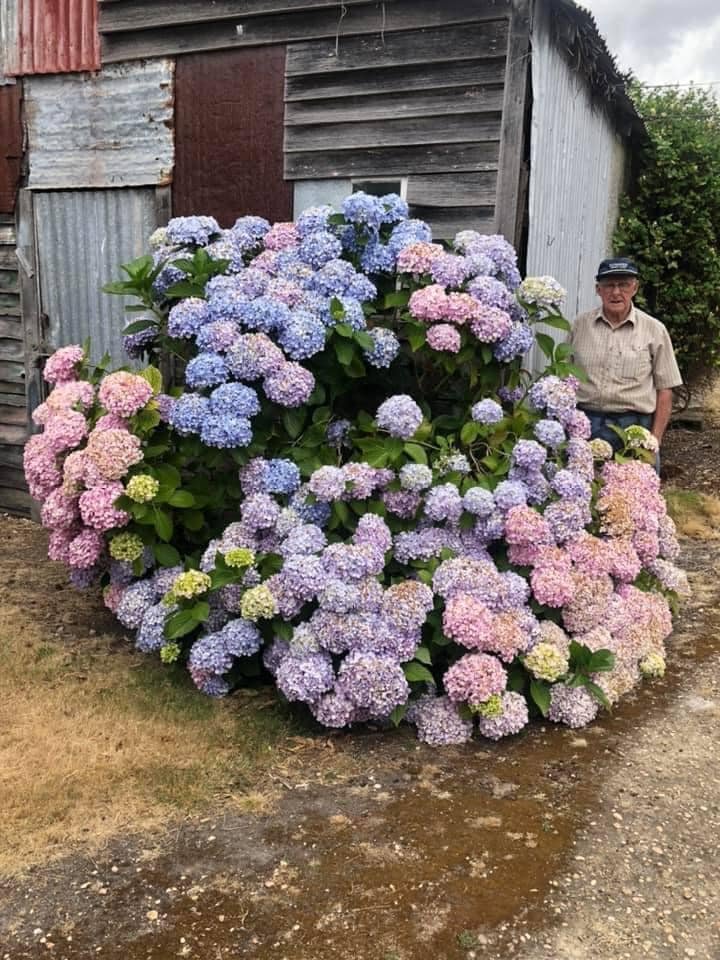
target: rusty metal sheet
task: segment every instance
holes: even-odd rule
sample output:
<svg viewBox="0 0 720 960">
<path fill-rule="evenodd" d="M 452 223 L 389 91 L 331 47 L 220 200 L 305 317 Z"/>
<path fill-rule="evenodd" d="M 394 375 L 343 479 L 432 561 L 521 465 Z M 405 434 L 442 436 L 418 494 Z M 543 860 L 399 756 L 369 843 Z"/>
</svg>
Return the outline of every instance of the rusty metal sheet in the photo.
<svg viewBox="0 0 720 960">
<path fill-rule="evenodd" d="M 27 75 L 97 70 L 101 67 L 97 0 L 3 0 L 0 9 L 0 21 L 3 25 L 6 64 L 3 68 L 6 75 Z"/>
<path fill-rule="evenodd" d="M 19 67 L 18 20 L 17 0 L 0 0 L 0 84 L 15 82 L 13 77 L 18 73 Z"/>
<path fill-rule="evenodd" d="M 110 66 L 96 75 L 75 74 L 52 77 L 34 77 L 24 80 L 25 112 L 28 135 L 29 174 L 28 184 L 31 189 L 75 187 L 114 187 L 170 183 L 174 159 L 173 124 L 173 61 L 154 60 L 145 62 Z"/>
<path fill-rule="evenodd" d="M 14 212 L 16 195 L 21 173 L 22 149 L 21 92 L 17 85 L 1 85 L 0 90 L 0 214 L 10 214 Z"/>
<path fill-rule="evenodd" d="M 237 217 L 246 214 L 262 215 L 271 220 L 290 220 L 293 204 L 292 185 L 283 179 L 283 145 L 285 45 L 187 55 L 178 58 L 176 70 L 176 164 L 173 188 L 173 212 L 179 215 L 197 213 L 213 215 L 224 225 L 231 225 Z"/>
</svg>

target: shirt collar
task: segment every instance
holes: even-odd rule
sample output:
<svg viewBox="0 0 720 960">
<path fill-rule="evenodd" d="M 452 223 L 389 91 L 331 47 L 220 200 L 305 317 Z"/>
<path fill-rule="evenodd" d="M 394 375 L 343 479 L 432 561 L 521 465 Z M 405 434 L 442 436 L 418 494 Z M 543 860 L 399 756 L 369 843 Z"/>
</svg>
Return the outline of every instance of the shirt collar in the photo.
<svg viewBox="0 0 720 960">
<path fill-rule="evenodd" d="M 618 329 L 628 323 L 634 327 L 636 323 L 636 309 L 633 303 L 627 317 L 622 323 L 615 327 L 612 326 L 604 314 L 602 308 L 598 308 L 595 318 L 596 322 L 601 321 L 613 329 Z"/>
</svg>

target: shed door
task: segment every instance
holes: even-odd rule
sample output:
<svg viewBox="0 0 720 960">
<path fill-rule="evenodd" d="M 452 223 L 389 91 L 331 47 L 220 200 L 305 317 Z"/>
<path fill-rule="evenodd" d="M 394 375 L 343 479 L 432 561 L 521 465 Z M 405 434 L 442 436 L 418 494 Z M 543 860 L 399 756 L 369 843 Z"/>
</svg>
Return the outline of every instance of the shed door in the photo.
<svg viewBox="0 0 720 960">
<path fill-rule="evenodd" d="M 215 216 L 223 227 L 231 226 L 237 217 L 248 214 L 264 216 L 271 221 L 288 220 L 292 217 L 292 185 L 283 179 L 283 142 L 285 45 L 276 45 L 178 56 L 176 67 L 176 162 L 173 187 L 173 215 L 205 214 Z"/>
</svg>

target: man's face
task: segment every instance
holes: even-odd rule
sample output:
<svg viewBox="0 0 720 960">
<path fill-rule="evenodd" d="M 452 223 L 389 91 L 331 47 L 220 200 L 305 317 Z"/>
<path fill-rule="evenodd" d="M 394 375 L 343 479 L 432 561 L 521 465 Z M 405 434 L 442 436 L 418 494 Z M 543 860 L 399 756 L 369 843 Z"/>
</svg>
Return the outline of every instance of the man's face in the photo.
<svg viewBox="0 0 720 960">
<path fill-rule="evenodd" d="M 597 293 L 601 299 L 604 311 L 617 315 L 626 315 L 629 311 L 631 302 L 637 291 L 639 284 L 635 278 L 628 276 L 620 276 L 613 278 L 609 278 L 598 281 L 596 287 Z"/>
</svg>

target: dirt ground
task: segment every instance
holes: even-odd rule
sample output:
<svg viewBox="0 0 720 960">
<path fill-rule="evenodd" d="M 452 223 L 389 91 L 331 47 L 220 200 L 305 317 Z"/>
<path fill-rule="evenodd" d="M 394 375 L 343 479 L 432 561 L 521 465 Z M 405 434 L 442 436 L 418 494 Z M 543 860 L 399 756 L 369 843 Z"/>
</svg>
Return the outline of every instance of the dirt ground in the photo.
<svg viewBox="0 0 720 960">
<path fill-rule="evenodd" d="M 696 957 L 700 960 L 720 960 L 720 883 L 716 868 L 720 830 L 720 773 L 717 743 L 720 726 L 720 592 L 718 543 L 685 541 L 682 555 L 695 592 L 677 621 L 666 679 L 648 684 L 593 726 L 577 732 L 540 723 L 508 742 L 435 751 L 417 743 L 409 730 L 314 736 L 316 754 L 268 772 L 278 790 L 272 808 L 259 814 L 242 814 L 215 804 L 203 813 L 167 821 L 166 826 L 137 834 L 123 830 L 90 856 L 81 847 L 17 876 L 0 878 L 0 959 L 35 958 L 133 960 L 191 957 L 200 960 L 239 957 L 308 960 L 467 960 L 513 956 L 526 960 L 568 960 Z M 25 609 L 27 623 L 72 609 L 72 644 L 91 643 L 103 615 L 94 598 L 67 598 L 61 589 L 44 610 Z M 666 466 L 687 471 L 672 482 L 717 493 L 710 471 L 700 480 L 697 434 L 691 431 L 684 447 L 677 433 L 664 451 Z M 21 607 L 25 584 L 5 583 L 0 603 Z M 35 529 L 25 545 L 26 559 L 42 563 L 42 534 Z M 711 442 L 720 466 L 720 433 Z"/>
</svg>

